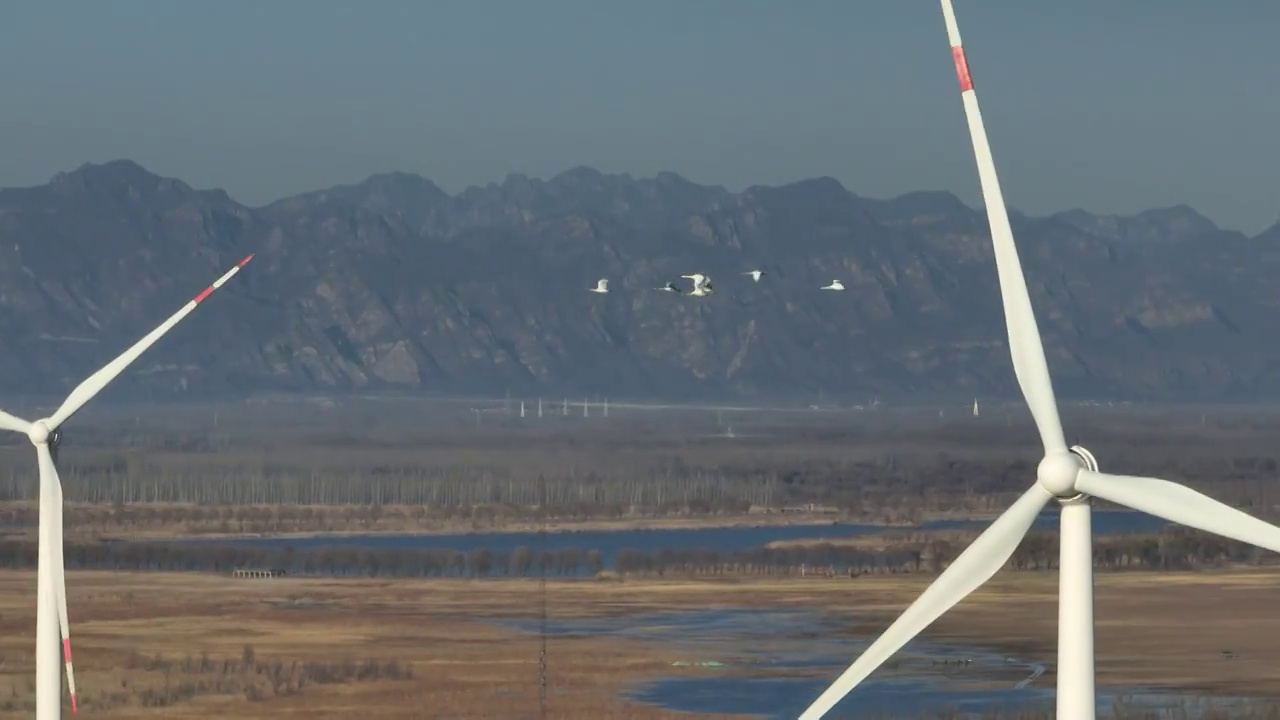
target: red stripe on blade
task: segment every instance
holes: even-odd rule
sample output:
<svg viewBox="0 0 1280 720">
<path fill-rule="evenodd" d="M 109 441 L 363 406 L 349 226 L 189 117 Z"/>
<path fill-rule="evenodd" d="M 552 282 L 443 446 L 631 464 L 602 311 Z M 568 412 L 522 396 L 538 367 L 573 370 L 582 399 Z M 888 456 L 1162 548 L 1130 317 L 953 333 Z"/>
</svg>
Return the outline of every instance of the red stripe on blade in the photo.
<svg viewBox="0 0 1280 720">
<path fill-rule="evenodd" d="M 962 46 L 954 46 L 952 49 L 953 57 L 958 78 L 962 92 L 972 90 L 974 86 L 964 50 Z"/>
<path fill-rule="evenodd" d="M 198 304 L 204 300 L 212 294 L 216 290 L 212 285 L 195 297 L 193 301 Z"/>
<path fill-rule="evenodd" d="M 64 658 L 64 662 L 70 663 L 72 659 L 71 642 L 69 638 L 63 641 Z"/>
<path fill-rule="evenodd" d="M 76 695 L 72 694 L 70 697 L 73 714 L 78 714 L 78 700 Z"/>
<path fill-rule="evenodd" d="M 255 255 L 254 254 L 250 254 L 238 264 L 238 267 L 243 267 L 253 259 Z"/>
</svg>

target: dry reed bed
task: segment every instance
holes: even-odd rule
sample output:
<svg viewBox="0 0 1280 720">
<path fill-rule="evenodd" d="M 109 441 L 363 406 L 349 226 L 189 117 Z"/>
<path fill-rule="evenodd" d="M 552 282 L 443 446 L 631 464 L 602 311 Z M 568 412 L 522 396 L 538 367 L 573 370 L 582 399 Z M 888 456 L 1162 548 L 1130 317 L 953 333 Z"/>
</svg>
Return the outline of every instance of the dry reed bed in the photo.
<svg viewBox="0 0 1280 720">
<path fill-rule="evenodd" d="M 491 620 L 537 615 L 537 580 L 237 580 L 202 574 L 71 572 L 69 594 L 81 689 L 95 717 L 237 718 L 375 716 L 390 718 L 535 717 L 538 704 L 538 638 L 498 627 Z M 1207 573 L 1121 573 L 1098 576 L 1099 680 L 1101 685 L 1187 688 L 1222 694 L 1278 695 L 1280 617 L 1272 612 L 1280 595 L 1280 581 L 1265 570 Z M 850 634 L 878 632 L 929 580 L 913 577 L 548 582 L 548 606 L 552 617 L 600 617 L 706 608 L 791 608 L 830 612 L 847 620 Z M 673 668 L 661 643 L 553 637 L 549 640 L 549 718 L 675 718 L 679 715 L 625 701 L 625 689 L 645 681 L 699 670 Z M 1052 663 L 1056 621 L 1056 574 L 1021 573 L 1000 576 L 930 630 L 934 640 L 998 647 Z M 30 699 L 33 573 L 0 571 L 0 711 L 21 714 Z M 252 664 L 245 666 L 246 645 L 252 649 Z M 1233 650 L 1236 659 L 1220 658 L 1223 649 Z M 1053 684 L 1052 670 L 1040 682 Z"/>
</svg>

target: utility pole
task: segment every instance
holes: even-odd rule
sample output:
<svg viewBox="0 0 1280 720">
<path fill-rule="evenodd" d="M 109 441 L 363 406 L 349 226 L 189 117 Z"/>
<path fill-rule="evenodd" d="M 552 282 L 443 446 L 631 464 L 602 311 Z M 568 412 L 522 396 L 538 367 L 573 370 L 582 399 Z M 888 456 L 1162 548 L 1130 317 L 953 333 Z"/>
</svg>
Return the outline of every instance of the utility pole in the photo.
<svg viewBox="0 0 1280 720">
<path fill-rule="evenodd" d="M 539 700 L 540 720 L 548 719 L 547 697 L 548 677 L 548 650 L 547 646 L 548 634 L 548 600 L 545 556 L 547 541 L 547 526 L 548 514 L 546 481 L 544 475 L 539 474 L 538 479 L 539 508 L 538 553 L 537 562 L 539 567 L 540 601 L 540 642 L 539 665 Z"/>
</svg>

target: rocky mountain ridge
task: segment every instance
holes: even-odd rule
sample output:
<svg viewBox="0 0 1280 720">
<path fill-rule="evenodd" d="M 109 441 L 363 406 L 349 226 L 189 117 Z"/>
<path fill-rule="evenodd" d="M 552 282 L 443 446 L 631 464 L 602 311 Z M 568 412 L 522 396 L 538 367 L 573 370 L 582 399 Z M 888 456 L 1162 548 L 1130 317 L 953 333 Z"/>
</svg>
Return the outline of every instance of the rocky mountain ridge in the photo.
<svg viewBox="0 0 1280 720">
<path fill-rule="evenodd" d="M 46 185 L 0 191 L 0 393 L 62 393 L 150 329 L 242 257 L 257 254 L 244 273 L 140 360 L 114 392 L 164 399 L 259 392 L 537 393 L 671 399 L 697 397 L 811 398 L 818 392 L 848 399 L 1016 396 L 985 215 L 944 192 L 919 192 L 885 200 L 858 197 L 828 177 L 734 193 L 667 173 L 640 179 L 578 167 L 544 181 L 519 175 L 450 196 L 424 177 L 395 172 L 253 208 L 241 205 L 220 190 L 198 190 L 124 160 L 62 172 Z M 1041 218 L 1014 214 L 1015 230 L 1059 393 L 1078 398 L 1258 400 L 1280 398 L 1280 322 L 1272 279 L 1280 262 L 1280 224 L 1255 237 L 1221 229 L 1186 206 L 1117 217 L 1072 210 Z M 653 291 L 668 280 L 695 270 L 712 275 L 718 293 L 703 300 Z M 600 276 L 612 279 L 607 296 L 585 292 Z M 833 277 L 844 281 L 846 293 L 818 292 Z M 741 274 L 758 267 L 769 273 L 758 285 Z"/>
</svg>

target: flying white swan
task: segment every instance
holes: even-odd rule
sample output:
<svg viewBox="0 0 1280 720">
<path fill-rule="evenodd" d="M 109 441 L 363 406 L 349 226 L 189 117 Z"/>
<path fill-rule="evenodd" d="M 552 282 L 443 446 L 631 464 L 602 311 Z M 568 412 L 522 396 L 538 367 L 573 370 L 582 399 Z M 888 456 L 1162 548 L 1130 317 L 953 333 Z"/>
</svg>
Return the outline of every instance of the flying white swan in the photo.
<svg viewBox="0 0 1280 720">
<path fill-rule="evenodd" d="M 602 278 L 598 280 L 596 287 L 592 288 L 589 288 L 589 291 L 596 293 L 604 294 L 609 292 L 608 287 L 608 279 Z"/>
<path fill-rule="evenodd" d="M 695 273 L 688 275 L 682 275 L 681 277 L 692 281 L 693 286 L 692 290 L 689 294 L 695 297 L 701 297 L 714 293 L 709 277 L 700 273 Z"/>
<path fill-rule="evenodd" d="M 834 279 L 830 285 L 821 287 L 820 290 L 844 291 L 845 287 L 839 279 Z"/>
<path fill-rule="evenodd" d="M 759 270 L 753 270 L 742 274 L 752 277 L 753 281 L 758 283 L 761 279 L 761 278 L 767 274 L 765 271 Z"/>
<path fill-rule="evenodd" d="M 672 282 L 668 282 L 663 286 L 654 289 L 665 292 L 670 292 L 681 293 L 682 291 Z"/>
</svg>

